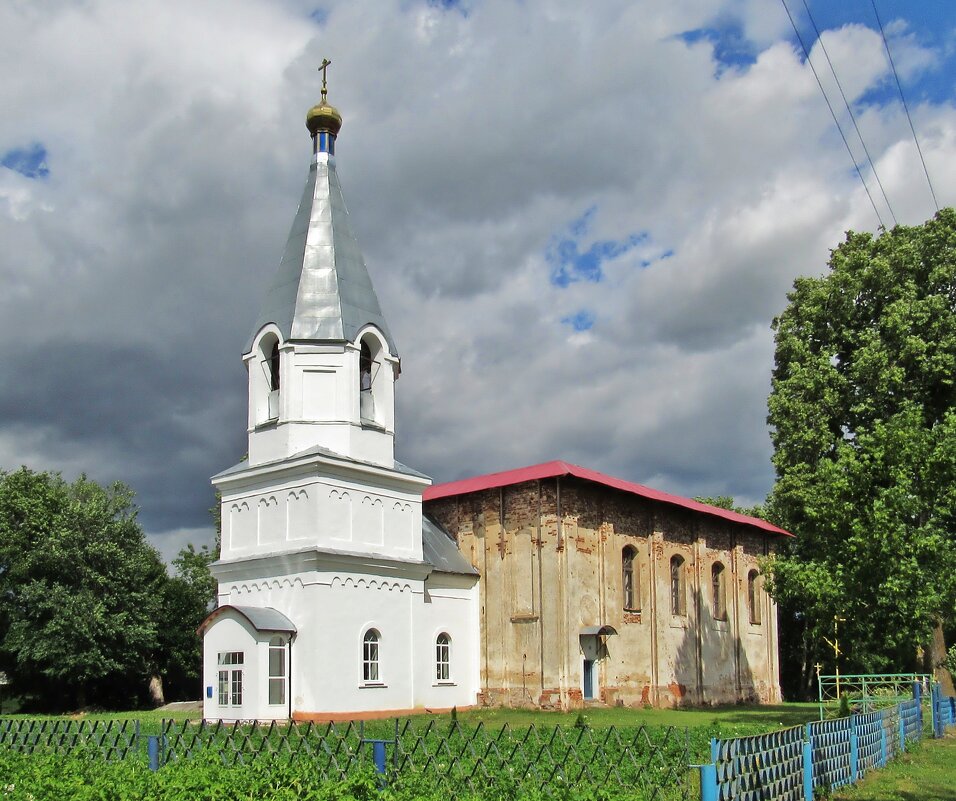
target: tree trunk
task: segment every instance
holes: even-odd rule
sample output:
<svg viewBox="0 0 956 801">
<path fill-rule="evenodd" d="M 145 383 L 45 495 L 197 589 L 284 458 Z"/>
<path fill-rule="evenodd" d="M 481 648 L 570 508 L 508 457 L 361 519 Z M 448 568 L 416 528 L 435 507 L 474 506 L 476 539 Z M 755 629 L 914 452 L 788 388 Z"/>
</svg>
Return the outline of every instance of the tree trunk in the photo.
<svg viewBox="0 0 956 801">
<path fill-rule="evenodd" d="M 159 676 L 154 674 L 149 681 L 149 694 L 151 700 L 155 707 L 163 706 L 165 702 L 162 678 Z"/>
<path fill-rule="evenodd" d="M 947 654 L 944 632 L 941 621 L 937 619 L 929 649 L 930 665 L 934 678 L 941 686 L 943 694 L 949 696 L 956 696 L 952 675 L 945 665 Z"/>
</svg>

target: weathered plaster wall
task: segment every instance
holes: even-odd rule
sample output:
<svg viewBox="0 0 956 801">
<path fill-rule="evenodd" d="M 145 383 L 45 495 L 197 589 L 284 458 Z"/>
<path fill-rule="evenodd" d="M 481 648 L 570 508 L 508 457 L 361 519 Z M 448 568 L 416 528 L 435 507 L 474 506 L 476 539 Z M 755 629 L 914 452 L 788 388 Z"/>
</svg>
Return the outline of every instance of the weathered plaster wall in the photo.
<svg viewBox="0 0 956 801">
<path fill-rule="evenodd" d="M 492 704 L 570 708 L 583 704 L 585 650 L 596 641 L 579 638 L 584 626 L 609 625 L 616 629 L 590 657 L 597 657 L 595 697 L 608 704 L 665 705 L 779 700 L 775 607 L 762 588 L 758 593 L 761 624 L 751 624 L 747 596 L 747 575 L 774 546 L 776 539 L 755 529 L 673 507 L 579 479 L 564 476 L 428 502 L 425 509 L 457 537 L 462 552 L 481 572 L 480 586 L 482 702 Z M 623 609 L 622 551 L 626 545 L 635 546 L 636 609 Z M 670 561 L 680 554 L 686 591 L 686 615 L 672 615 Z M 711 569 L 716 560 L 725 566 L 727 620 L 714 620 Z"/>
</svg>

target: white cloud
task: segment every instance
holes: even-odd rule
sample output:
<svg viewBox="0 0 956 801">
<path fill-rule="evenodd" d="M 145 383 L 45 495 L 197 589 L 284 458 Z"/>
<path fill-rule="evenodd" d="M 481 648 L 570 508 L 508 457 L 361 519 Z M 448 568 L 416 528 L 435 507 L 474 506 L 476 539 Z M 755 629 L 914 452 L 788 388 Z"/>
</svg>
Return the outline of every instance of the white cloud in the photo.
<svg viewBox="0 0 956 801">
<path fill-rule="evenodd" d="M 848 227 L 873 229 L 876 223 L 810 72 L 788 40 L 789 23 L 777 5 L 756 0 L 523 4 L 497 0 L 471 4 L 466 15 L 407 0 L 334 2 L 319 25 L 310 3 L 239 0 L 212 2 L 83 2 L 0 6 L 0 69 L 17 79 L 0 83 L 0 153 L 36 141 L 47 147 L 50 176 L 41 183 L 0 170 L 0 278 L 0 336 L 6 344 L 0 393 L 0 466 L 30 465 L 125 479 L 138 490 L 145 524 L 166 553 L 205 531 L 209 475 L 239 460 L 245 446 L 244 373 L 239 355 L 284 243 L 310 160 L 304 113 L 318 98 L 317 64 L 329 56 L 330 99 L 346 117 L 336 157 L 353 223 L 404 361 L 399 394 L 398 458 L 441 479 L 560 457 L 685 494 L 732 494 L 758 501 L 771 484 L 765 402 L 772 360 L 770 324 L 795 276 L 823 271 L 828 252 Z M 932 210 L 905 119 L 894 101 L 868 106 L 865 93 L 888 77 L 877 32 L 853 25 L 826 32 L 824 41 L 860 111 L 860 121 L 899 219 L 920 223 Z M 604 280 L 554 287 L 545 254 L 553 235 L 593 206 L 598 208 L 586 243 L 647 232 L 646 243 L 604 264 Z M 956 201 L 956 114 L 951 106 L 922 102 L 912 108 L 941 203 Z M 714 25 L 736 19 L 757 55 L 754 65 L 719 71 L 709 43 L 686 44 L 677 34 Z M 911 78 L 936 68 L 937 58 L 911 30 L 896 26 L 891 43 Z M 578 335 L 561 320 L 584 308 L 595 315 L 594 328 Z"/>
</svg>

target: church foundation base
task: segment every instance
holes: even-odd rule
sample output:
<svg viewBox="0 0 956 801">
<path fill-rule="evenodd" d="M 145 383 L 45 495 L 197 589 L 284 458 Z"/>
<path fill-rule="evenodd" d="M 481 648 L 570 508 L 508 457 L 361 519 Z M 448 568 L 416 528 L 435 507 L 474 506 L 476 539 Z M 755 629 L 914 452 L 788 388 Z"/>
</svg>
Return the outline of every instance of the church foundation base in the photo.
<svg viewBox="0 0 956 801">
<path fill-rule="evenodd" d="M 332 723 L 367 720 L 375 720 L 427 714 L 444 714 L 449 713 L 454 709 L 461 712 L 477 708 L 473 706 L 459 706 L 455 707 L 422 707 L 398 709 L 333 713 L 329 712 L 294 712 L 291 719 L 295 722 Z"/>
</svg>

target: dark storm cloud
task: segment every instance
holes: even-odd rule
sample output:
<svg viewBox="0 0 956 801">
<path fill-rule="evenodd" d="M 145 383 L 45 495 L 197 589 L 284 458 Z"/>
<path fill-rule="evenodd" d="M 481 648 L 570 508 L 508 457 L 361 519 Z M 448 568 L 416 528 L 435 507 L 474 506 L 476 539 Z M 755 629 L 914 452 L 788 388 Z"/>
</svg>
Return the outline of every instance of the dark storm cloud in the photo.
<svg viewBox="0 0 956 801">
<path fill-rule="evenodd" d="M 186 0 L 0 5 L 0 65 L 19 79 L 0 84 L 0 188 L 0 467 L 20 464 L 129 482 L 137 491 L 145 526 L 168 555 L 191 538 L 209 537 L 210 475 L 234 464 L 246 450 L 246 379 L 240 353 L 279 258 L 310 162 L 305 110 L 318 99 L 317 64 L 331 57 L 330 97 L 345 117 L 336 157 L 355 232 L 404 362 L 397 409 L 397 457 L 441 481 L 559 457 L 681 494 L 729 494 L 760 501 L 772 483 L 764 408 L 773 353 L 769 325 L 795 275 L 819 272 L 844 228 L 873 228 L 872 214 L 849 172 L 812 76 L 789 42 L 781 9 L 737 0 L 523 4 L 500 0 L 463 4 L 361 0 L 346 2 Z M 901 197 L 898 213 L 912 223 L 927 216 L 904 120 L 892 104 L 868 105 L 859 108 L 888 186 Z M 847 70 L 847 87 L 858 98 L 887 76 L 878 34 L 859 27 L 828 32 L 828 49 Z M 924 105 L 917 111 L 942 201 L 953 202 L 956 115 L 949 105 Z M 934 55 L 914 37 L 900 39 L 900 57 L 916 76 Z M 597 208 L 583 233 L 566 229 L 589 208 Z"/>
</svg>

